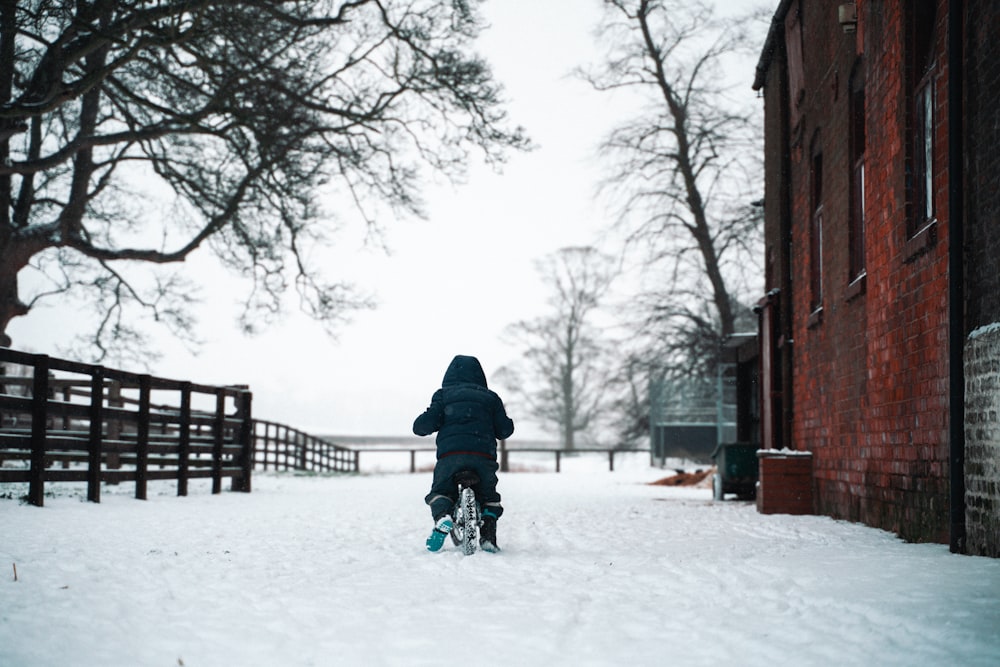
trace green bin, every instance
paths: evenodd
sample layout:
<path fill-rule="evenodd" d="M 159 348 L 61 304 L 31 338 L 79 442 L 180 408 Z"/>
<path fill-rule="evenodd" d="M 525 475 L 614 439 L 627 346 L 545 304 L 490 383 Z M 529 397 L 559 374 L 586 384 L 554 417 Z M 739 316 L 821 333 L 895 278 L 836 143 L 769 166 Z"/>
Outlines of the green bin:
<path fill-rule="evenodd" d="M 716 500 L 723 500 L 726 493 L 736 494 L 738 498 L 745 500 L 753 499 L 756 495 L 756 486 L 758 479 L 758 462 L 757 453 L 759 446 L 754 443 L 738 443 L 720 443 L 713 452 L 711 456 L 716 463 L 717 470 L 713 479 L 713 495 Z"/>

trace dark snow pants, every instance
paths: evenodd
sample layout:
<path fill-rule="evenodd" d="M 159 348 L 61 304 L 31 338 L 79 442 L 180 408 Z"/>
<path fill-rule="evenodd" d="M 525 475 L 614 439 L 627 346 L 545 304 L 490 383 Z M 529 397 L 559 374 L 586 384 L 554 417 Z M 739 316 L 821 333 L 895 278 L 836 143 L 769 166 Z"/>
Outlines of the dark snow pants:
<path fill-rule="evenodd" d="M 473 488 L 484 512 L 488 510 L 498 518 L 504 511 L 500 503 L 502 497 L 496 492 L 498 463 L 490 458 L 473 455 L 457 454 L 438 459 L 435 467 L 430 493 L 425 497 L 425 501 L 430 507 L 432 515 L 435 521 L 446 514 L 450 514 L 457 499 L 457 488 L 454 478 L 455 474 L 464 470 L 474 471 L 481 481 Z"/>

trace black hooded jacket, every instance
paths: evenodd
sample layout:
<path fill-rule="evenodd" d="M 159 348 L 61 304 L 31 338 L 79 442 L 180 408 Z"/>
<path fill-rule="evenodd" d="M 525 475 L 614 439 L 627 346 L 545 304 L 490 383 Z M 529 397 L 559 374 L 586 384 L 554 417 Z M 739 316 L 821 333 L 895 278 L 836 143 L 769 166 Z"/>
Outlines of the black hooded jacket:
<path fill-rule="evenodd" d="M 430 406 L 414 421 L 413 432 L 420 437 L 437 432 L 437 459 L 454 454 L 470 454 L 490 457 L 496 460 L 496 440 L 509 438 L 514 430 L 513 422 L 506 413 L 501 398 L 495 393 L 488 389 L 485 374 L 477 358 L 470 356 L 459 355 L 454 357 L 444 376 L 442 387 L 433 394 Z"/>

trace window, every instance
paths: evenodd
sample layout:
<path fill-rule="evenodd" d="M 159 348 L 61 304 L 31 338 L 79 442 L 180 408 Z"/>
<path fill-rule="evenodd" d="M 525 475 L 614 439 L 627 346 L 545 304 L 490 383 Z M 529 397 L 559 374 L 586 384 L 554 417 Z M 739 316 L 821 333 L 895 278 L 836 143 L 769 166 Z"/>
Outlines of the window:
<path fill-rule="evenodd" d="M 911 202 L 913 219 L 912 234 L 920 231 L 926 224 L 934 219 L 932 167 L 933 163 L 933 107 L 934 89 L 932 81 L 924 81 L 914 95 L 915 99 L 913 113 L 913 177 L 911 194 L 912 198 Z"/>
<path fill-rule="evenodd" d="M 823 210 L 822 187 L 823 174 L 822 163 L 822 154 L 814 150 L 811 165 L 811 192 L 812 212 L 810 230 L 810 310 L 814 313 L 822 309 L 823 301 L 823 282 L 822 278 L 823 246 L 822 242 L 823 224 Z M 815 147 L 819 142 L 814 142 Z"/>
<path fill-rule="evenodd" d="M 864 72 L 860 60 L 852 75 L 850 85 L 850 130 L 849 145 L 851 174 L 849 195 L 850 199 L 848 239 L 849 247 L 849 283 L 853 283 L 865 274 L 865 220 L 864 211 L 865 189 L 865 150 L 866 146 L 865 125 L 865 95 Z"/>
<path fill-rule="evenodd" d="M 787 53 L 788 82 L 790 99 L 789 119 L 790 127 L 795 128 L 799 123 L 802 111 L 801 106 L 805 98 L 805 76 L 803 56 L 803 33 L 801 19 L 801 8 L 798 2 L 791 4 L 785 18 L 785 45 Z"/>
<path fill-rule="evenodd" d="M 932 0 L 915 0 L 908 4 L 907 40 L 908 44 L 907 73 L 909 90 L 908 99 L 907 184 L 908 232 L 910 237 L 917 235 L 935 220 L 933 180 L 934 126 L 935 93 L 933 52 L 936 18 L 936 2 Z"/>

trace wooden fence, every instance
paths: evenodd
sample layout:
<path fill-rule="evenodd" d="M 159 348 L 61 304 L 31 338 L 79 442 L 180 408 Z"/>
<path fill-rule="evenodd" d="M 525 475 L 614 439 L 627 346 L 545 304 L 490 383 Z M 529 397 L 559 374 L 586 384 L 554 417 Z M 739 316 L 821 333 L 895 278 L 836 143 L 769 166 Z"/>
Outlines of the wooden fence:
<path fill-rule="evenodd" d="M 322 472 L 334 471 L 339 472 L 359 472 L 359 452 L 279 423 L 260 420 L 254 420 L 255 465 L 257 469 L 278 471 L 299 470 Z"/>
<path fill-rule="evenodd" d="M 135 482 L 135 498 L 146 499 L 149 480 L 177 480 L 177 495 L 187 495 L 189 479 L 212 478 L 212 493 L 220 493 L 227 477 L 234 491 L 250 492 L 253 470 L 336 472 L 359 472 L 361 453 L 410 452 L 410 471 L 415 473 L 417 452 L 434 450 L 433 445 L 346 447 L 282 424 L 252 418 L 252 394 L 245 385 L 213 386 L 156 377 L 0 348 L 0 483 L 28 483 L 27 502 L 43 506 L 46 482 L 86 482 L 88 500 L 100 503 L 101 483 Z M 561 471 L 562 457 L 570 452 L 548 448 L 509 448 L 500 443 L 500 470 L 507 472 L 511 454 L 543 452 L 555 456 L 555 472 Z M 616 450 L 586 450 L 571 453 L 606 454 L 610 471 L 614 470 Z"/>
<path fill-rule="evenodd" d="M 555 457 L 555 472 L 561 472 L 562 457 L 565 455 L 596 454 L 606 454 L 608 459 L 609 471 L 613 472 L 615 463 L 615 453 L 626 452 L 629 450 L 600 449 L 551 450 L 547 449 L 536 449 L 538 448 L 524 449 L 519 448 L 517 449 L 505 449 L 500 452 L 501 466 L 501 471 L 507 471 L 509 466 L 509 458 L 511 453 L 532 452 L 552 453 Z"/>
<path fill-rule="evenodd" d="M 0 358 L 8 374 L 13 366 L 26 373 L 0 378 L 0 411 L 3 421 L 0 431 L 0 482 L 28 482 L 28 503 L 42 506 L 46 482 L 87 482 L 87 499 L 99 503 L 102 483 L 135 482 L 135 497 L 145 499 L 149 480 L 177 479 L 179 495 L 186 495 L 189 478 L 212 478 L 212 493 L 221 492 L 223 478 L 231 478 L 233 490 L 250 492 L 253 451 L 251 424 L 251 393 L 244 387 L 208 386 L 144 375 L 2 348 Z"/>
<path fill-rule="evenodd" d="M 135 498 L 145 499 L 149 480 L 177 480 L 177 495 L 186 495 L 190 478 L 212 478 L 212 493 L 221 493 L 224 478 L 230 478 L 233 491 L 249 492 L 257 453 L 261 468 L 357 472 L 357 453 L 283 425 L 251 419 L 252 393 L 244 386 L 211 386 L 149 376 L 0 348 L 0 364 L 6 373 L 0 379 L 0 483 L 28 483 L 27 501 L 42 506 L 46 482 L 86 482 L 88 500 L 100 503 L 101 483 L 135 482 Z"/>

